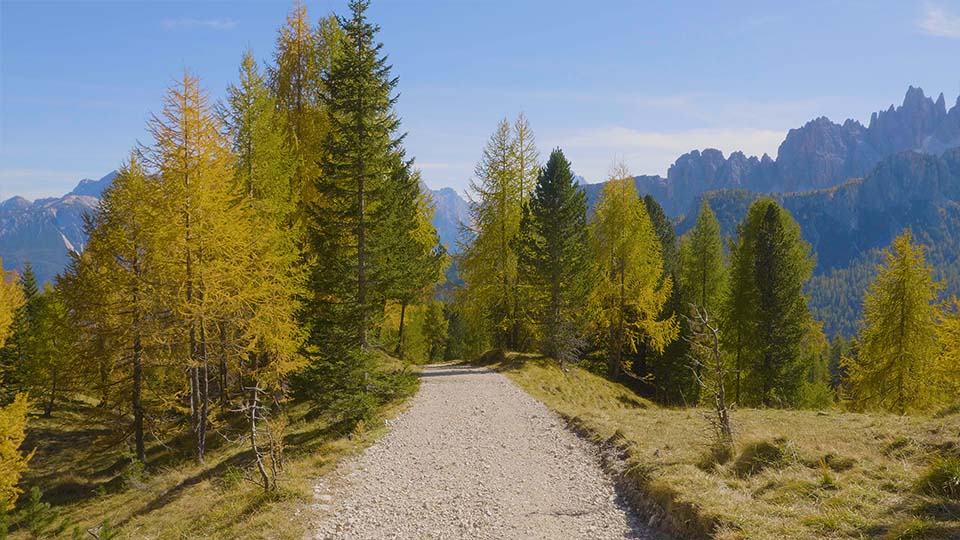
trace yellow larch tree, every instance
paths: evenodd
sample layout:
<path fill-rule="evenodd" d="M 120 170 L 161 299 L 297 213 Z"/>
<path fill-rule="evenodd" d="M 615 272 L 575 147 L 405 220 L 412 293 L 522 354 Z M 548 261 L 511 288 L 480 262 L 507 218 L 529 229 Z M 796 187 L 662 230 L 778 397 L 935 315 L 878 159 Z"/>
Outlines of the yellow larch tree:
<path fill-rule="evenodd" d="M 861 346 L 856 358 L 845 360 L 854 401 L 861 407 L 885 409 L 901 414 L 911 411 L 926 410 L 937 404 L 941 396 L 937 379 L 936 361 L 938 357 L 937 326 L 939 311 L 936 299 L 942 284 L 934 281 L 932 268 L 926 263 L 923 247 L 913 243 L 909 228 L 894 240 L 890 248 L 883 251 L 884 261 L 878 267 L 878 274 L 865 295 L 863 319 L 861 323 Z"/>
<path fill-rule="evenodd" d="M 624 355 L 628 352 L 635 352 L 639 343 L 643 342 L 654 350 L 659 351 L 678 337 L 679 323 L 675 316 L 662 320 L 657 320 L 673 286 L 671 279 L 664 274 L 660 243 L 643 202 L 639 197 L 631 174 L 624 164 L 616 164 L 603 188 L 590 224 L 590 234 L 594 263 L 599 272 L 597 284 L 591 296 L 594 329 L 603 341 L 608 354 L 609 375 L 614 379 L 625 371 Z"/>
<path fill-rule="evenodd" d="M 213 359 L 236 355 L 218 335 L 224 322 L 236 318 L 242 290 L 251 283 L 243 271 L 248 269 L 252 244 L 245 206 L 230 204 L 234 161 L 221 119 L 215 115 L 197 78 L 186 72 L 168 91 L 161 114 L 153 116 L 148 126 L 154 140 L 153 145 L 142 149 L 147 161 L 156 169 L 162 218 L 158 227 L 169 227 L 161 271 L 164 276 L 166 301 L 177 318 L 176 328 L 171 334 L 170 343 L 185 343 L 179 353 L 185 358 L 189 385 L 189 403 L 195 437 L 195 458 L 203 462 L 211 398 L 211 366 Z"/>

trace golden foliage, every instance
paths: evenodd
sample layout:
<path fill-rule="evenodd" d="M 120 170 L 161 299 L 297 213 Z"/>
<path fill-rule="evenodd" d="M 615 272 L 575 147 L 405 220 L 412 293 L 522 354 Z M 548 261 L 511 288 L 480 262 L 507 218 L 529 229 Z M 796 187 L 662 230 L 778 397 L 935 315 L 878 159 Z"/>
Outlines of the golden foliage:
<path fill-rule="evenodd" d="M 22 491 L 16 486 L 21 476 L 34 452 L 24 455 L 19 450 L 26 433 L 28 403 L 26 394 L 17 394 L 13 402 L 5 407 L 0 407 L 0 504 L 5 503 L 11 508 Z"/>
<path fill-rule="evenodd" d="M 15 272 L 3 270 L 2 263 L 2 259 L 0 259 L 0 348 L 9 336 L 16 312 L 24 301 L 21 289 L 17 283 Z"/>
<path fill-rule="evenodd" d="M 665 320 L 657 320 L 663 306 L 670 296 L 673 284 L 670 278 L 664 276 L 660 243 L 643 202 L 639 197 L 631 175 L 624 164 L 615 167 L 598 200 L 591 226 L 591 242 L 599 277 L 598 284 L 591 298 L 595 311 L 594 324 L 597 331 L 607 336 L 612 372 L 619 370 L 625 348 L 633 353 L 641 340 L 657 352 L 679 337 L 679 322 L 674 315 Z"/>

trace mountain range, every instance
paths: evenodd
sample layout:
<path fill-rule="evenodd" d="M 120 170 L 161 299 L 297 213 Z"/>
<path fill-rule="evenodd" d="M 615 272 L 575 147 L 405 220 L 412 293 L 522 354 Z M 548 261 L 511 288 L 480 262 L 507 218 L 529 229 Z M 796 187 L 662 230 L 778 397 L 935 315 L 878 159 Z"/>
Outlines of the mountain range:
<path fill-rule="evenodd" d="M 772 196 L 793 214 L 818 257 L 815 276 L 809 287 L 812 308 L 829 334 L 853 335 L 864 289 L 872 278 L 880 250 L 907 226 L 912 228 L 917 239 L 929 247 L 929 254 L 951 293 L 960 292 L 960 97 L 949 110 L 942 94 L 935 100 L 911 85 L 901 105 L 873 113 L 867 126 L 849 118 L 840 125 L 822 116 L 788 132 L 774 158 L 735 152 L 726 157 L 716 149 L 694 150 L 677 158 L 665 176 L 638 176 L 633 179 L 640 193 L 653 195 L 674 220 L 681 235 L 692 227 L 702 200 L 707 197 L 720 220 L 723 234 L 731 237 L 750 203 L 759 196 Z M 98 180 L 83 180 L 66 196 L 30 202 L 17 196 L 0 204 L 0 254 L 6 268 L 20 268 L 29 259 L 42 280 L 52 279 L 67 263 L 69 249 L 83 249 L 82 214 L 96 209 L 101 192 L 113 181 L 114 172 Z M 469 204 L 453 188 L 431 190 L 435 207 L 434 222 L 441 240 L 454 253 L 462 224 L 469 219 Z M 590 184 L 578 177 L 592 207 L 603 184 Z"/>
<path fill-rule="evenodd" d="M 97 180 L 82 179 L 74 190 L 62 197 L 38 199 L 32 202 L 17 196 L 0 203 L 0 255 L 5 269 L 16 269 L 21 271 L 27 262 L 31 263 L 40 282 L 51 281 L 69 263 L 69 251 L 81 251 L 87 241 L 83 228 L 84 222 L 83 216 L 97 208 L 102 191 L 113 182 L 116 173 L 112 172 Z"/>
<path fill-rule="evenodd" d="M 734 152 L 727 157 L 717 149 L 694 150 L 679 157 L 669 168 L 666 178 L 656 175 L 635 177 L 639 192 L 654 196 L 669 215 L 678 217 L 687 212 L 703 192 L 725 189 L 744 189 L 760 193 L 784 193 L 813 190 L 832 187 L 852 178 L 862 178 L 886 157 L 908 150 L 936 154 L 960 145 L 960 97 L 948 111 L 943 93 L 935 100 L 925 95 L 922 89 L 910 86 L 901 105 L 874 113 L 865 128 L 859 121 L 850 119 L 838 124 L 825 117 L 820 117 L 789 131 L 778 149 L 776 160 L 767 155 L 747 157 L 743 152 Z M 599 186 L 587 192 L 592 201 L 599 192 Z"/>
<path fill-rule="evenodd" d="M 82 251 L 87 240 L 83 230 L 84 214 L 96 211 L 103 191 L 111 185 L 117 173 L 113 171 L 97 180 L 82 179 L 70 193 L 58 198 L 44 198 L 33 201 L 17 196 L 0 203 L 0 256 L 4 268 L 21 270 L 29 260 L 40 282 L 51 281 L 69 264 L 69 251 Z M 437 229 L 442 243 L 450 250 L 456 251 L 460 225 L 469 219 L 467 202 L 450 187 L 430 191 L 435 205 L 434 225 Z"/>

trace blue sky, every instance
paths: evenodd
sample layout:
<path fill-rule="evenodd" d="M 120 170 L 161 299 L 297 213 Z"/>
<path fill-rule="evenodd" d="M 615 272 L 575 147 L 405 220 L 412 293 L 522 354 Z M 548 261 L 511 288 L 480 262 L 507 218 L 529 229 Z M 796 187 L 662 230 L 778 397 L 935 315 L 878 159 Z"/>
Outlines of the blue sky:
<path fill-rule="evenodd" d="M 901 101 L 908 84 L 918 85 L 934 96 L 943 91 L 952 105 L 960 88 L 960 0 L 905 2 L 726 2 L 491 0 L 478 1 L 378 0 L 369 11 L 401 82 L 399 108 L 408 135 L 407 146 L 431 187 L 465 188 L 484 143 L 500 118 L 526 111 L 544 156 L 553 146 L 562 146 L 576 171 L 591 181 L 603 180 L 613 159 L 623 159 L 636 174 L 664 174 L 676 156 L 691 149 L 708 147 L 774 155 L 786 131 L 822 114 L 840 122 L 849 116 L 866 123 L 871 112 Z M 242 52 L 248 45 L 262 61 L 269 59 L 277 31 L 293 1 L 59 2 L 0 0 L 0 200 L 19 193 L 30 198 L 64 194 L 82 177 L 96 178 L 117 167 L 137 140 L 146 139 L 145 123 L 151 111 L 158 111 L 165 87 L 186 67 L 195 72 L 215 99 L 235 77 Z M 311 18 L 346 9 L 346 1 L 307 0 Z"/>

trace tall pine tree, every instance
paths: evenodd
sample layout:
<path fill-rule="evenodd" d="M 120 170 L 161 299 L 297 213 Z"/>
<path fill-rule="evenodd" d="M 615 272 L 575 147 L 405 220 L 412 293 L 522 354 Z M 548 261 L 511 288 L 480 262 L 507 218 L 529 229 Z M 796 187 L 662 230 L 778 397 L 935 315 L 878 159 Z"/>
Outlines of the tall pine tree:
<path fill-rule="evenodd" d="M 664 279 L 669 278 L 674 285 L 658 319 L 664 320 L 674 317 L 679 321 L 679 338 L 667 345 L 661 354 L 645 348 L 634 371 L 640 377 L 651 375 L 656 397 L 660 402 L 670 404 L 697 403 L 700 389 L 691 371 L 689 359 L 691 331 L 685 315 L 689 309 L 688 295 L 680 277 L 681 261 L 675 230 L 669 218 L 654 198 L 647 194 L 643 200 L 659 239 L 664 261 Z"/>
<path fill-rule="evenodd" d="M 0 262 L 0 386 L 4 389 L 13 388 L 7 374 L 12 367 L 13 357 L 9 355 L 6 343 L 12 332 L 15 328 L 14 324 L 17 314 L 24 302 L 22 291 L 18 283 L 16 272 L 3 270 L 1 259 Z M 0 392 L 0 401 L 5 401 L 8 397 L 5 392 Z"/>
<path fill-rule="evenodd" d="M 22 381 L 22 376 L 30 359 L 34 356 L 34 349 L 38 340 L 42 304 L 41 291 L 31 264 L 28 260 L 16 284 L 19 290 L 17 295 L 19 306 L 14 314 L 10 330 L 10 335 L 1 353 L 3 359 L 5 388 L 23 388 L 26 381 Z"/>
<path fill-rule="evenodd" d="M 368 360 L 373 330 L 380 322 L 391 279 L 389 252 L 384 246 L 396 244 L 411 229 L 397 226 L 396 213 L 416 207 L 417 190 L 399 188 L 398 183 L 414 182 L 407 170 L 411 165 L 404 155 L 398 117 L 394 111 L 396 80 L 376 38 L 379 27 L 366 20 L 367 1 L 355 0 L 350 3 L 351 17 L 338 20 L 343 32 L 342 51 L 334 56 L 330 70 L 323 78 L 323 98 L 329 129 L 315 152 L 320 161 L 320 174 L 314 183 L 320 198 L 311 206 L 306 261 L 309 266 L 308 291 L 302 315 L 309 336 L 306 349 L 312 360 L 306 380 L 316 381 L 317 391 L 311 394 L 329 403 L 340 400 L 362 415 L 370 403 L 363 382 L 369 371 Z"/>
<path fill-rule="evenodd" d="M 322 81 L 323 75 L 329 68 L 341 37 L 340 27 L 334 16 L 324 17 L 317 28 L 311 26 L 306 7 L 302 0 L 296 0 L 295 5 L 278 33 L 274 55 L 274 65 L 268 71 L 269 86 L 277 107 L 284 117 L 286 126 L 284 133 L 294 159 L 294 169 L 290 179 L 290 189 L 296 201 L 313 202 L 316 196 L 312 180 L 319 174 L 318 157 L 315 152 L 329 128 L 323 102 L 325 92 Z M 305 218 L 303 212 L 307 209 L 301 206 L 296 219 L 299 225 Z"/>
<path fill-rule="evenodd" d="M 223 321 L 235 315 L 240 291 L 251 283 L 243 273 L 252 245 L 245 207 L 231 203 L 232 157 L 222 121 L 214 112 L 197 78 L 185 72 L 181 80 L 168 90 L 161 115 L 152 117 L 148 127 L 154 139 L 153 145 L 143 148 L 143 154 L 157 171 L 163 226 L 168 229 L 163 268 L 168 289 L 166 296 L 171 310 L 178 315 L 177 328 L 184 335 L 176 341 L 187 344 L 183 353 L 188 375 L 190 406 L 195 442 L 195 458 L 202 463 L 205 451 L 211 400 L 211 375 L 215 375 L 214 355 L 218 354 L 216 337 Z"/>
<path fill-rule="evenodd" d="M 379 264 L 376 280 L 383 284 L 386 299 L 399 304 L 400 313 L 396 352 L 400 358 L 404 359 L 404 329 L 406 321 L 407 308 L 423 300 L 442 276 L 446 253 L 432 224 L 434 209 L 429 195 L 422 190 L 419 171 L 411 171 L 410 167 L 400 167 L 390 188 L 386 210 L 381 216 L 387 223 L 380 228 L 385 232 L 384 240 L 377 245 L 377 258 L 383 262 Z"/>
<path fill-rule="evenodd" d="M 14 317 L 17 310 L 21 306 L 23 301 L 21 291 L 16 285 L 16 273 L 12 271 L 3 270 L 2 259 L 0 259 L 0 347 L 3 347 L 14 321 Z"/>
<path fill-rule="evenodd" d="M 247 51 L 241 63 L 239 84 L 228 88 L 227 106 L 221 112 L 232 137 L 235 157 L 232 187 L 233 203 L 243 209 L 251 237 L 249 256 L 243 262 L 243 270 L 251 286 L 238 289 L 237 310 L 219 321 L 218 388 L 222 404 L 228 400 L 230 388 L 236 380 L 244 395 L 242 409 L 248 417 L 248 435 L 263 486 L 268 489 L 276 485 L 276 474 L 269 475 L 258 445 L 258 434 L 263 430 L 261 424 L 279 411 L 275 404 L 283 399 L 287 376 L 301 365 L 300 346 L 302 337 L 296 316 L 297 301 L 303 294 L 303 271 L 299 264 L 299 238 L 289 228 L 296 219 L 297 203 L 300 196 L 290 179 L 302 171 L 297 166 L 297 157 L 286 134 L 284 121 L 251 54 Z M 283 436 L 271 430 L 270 426 L 283 424 L 267 422 L 269 436 L 275 439 Z M 271 459 L 280 459 L 271 452 Z"/>
<path fill-rule="evenodd" d="M 477 322 L 479 331 L 492 333 L 494 347 L 514 348 L 513 329 L 516 323 L 515 304 L 517 269 L 516 253 L 513 247 L 520 225 L 522 200 L 510 124 L 504 118 L 487 143 L 471 184 L 470 207 L 474 237 L 464 249 L 460 262 L 460 270 L 467 287 L 466 292 L 470 299 L 463 302 L 470 310 L 469 318 Z"/>
<path fill-rule="evenodd" d="M 529 308 L 541 334 L 541 349 L 544 354 L 558 360 L 562 365 L 567 361 L 575 360 L 581 348 L 581 329 L 585 321 L 581 320 L 589 294 L 592 275 L 586 213 L 586 193 L 574 182 L 569 163 L 560 149 L 555 149 L 539 174 L 532 198 L 524 207 L 519 236 L 519 257 L 520 279 L 528 289 L 526 296 Z"/>
<path fill-rule="evenodd" d="M 159 184 L 148 177 L 135 154 L 120 170 L 110 187 L 104 192 L 98 213 L 86 222 L 88 244 L 82 255 L 75 255 L 60 284 L 72 313 L 75 327 L 80 330 L 80 357 L 87 370 L 96 372 L 101 377 L 94 377 L 103 403 L 129 403 L 133 416 L 131 426 L 123 426 L 122 431 L 133 434 L 135 459 L 146 463 L 145 436 L 151 409 L 159 411 L 166 392 L 174 393 L 179 386 L 171 383 L 176 374 L 169 368 L 162 337 L 165 299 L 159 283 L 163 280 L 161 249 L 170 239 L 168 229 L 161 225 Z"/>
<path fill-rule="evenodd" d="M 740 404 L 787 405 L 795 403 L 800 386 L 807 369 L 802 362 L 802 346 L 810 328 L 811 317 L 803 290 L 804 285 L 811 275 L 814 263 L 809 244 L 802 240 L 799 227 L 790 215 L 771 199 L 759 199 L 751 205 L 744 221 L 738 228 L 738 239 L 731 249 L 730 277 L 728 294 L 724 303 L 725 346 L 733 358 L 735 374 L 735 399 Z"/>
<path fill-rule="evenodd" d="M 723 248 L 719 224 L 706 198 L 702 202 L 696 224 L 689 234 L 681 240 L 681 284 L 688 294 L 688 300 L 707 312 L 713 321 L 718 319 L 720 305 L 725 287 L 725 272 L 723 256 Z"/>
<path fill-rule="evenodd" d="M 933 391 L 948 399 L 953 399 L 960 394 L 960 301 L 955 297 L 943 309 L 942 319 L 937 328 L 937 334 L 941 347 L 940 354 L 934 367 L 931 371 L 932 379 L 935 384 Z"/>

